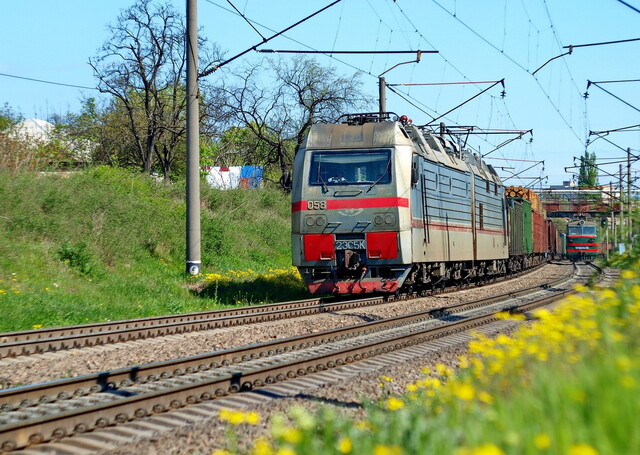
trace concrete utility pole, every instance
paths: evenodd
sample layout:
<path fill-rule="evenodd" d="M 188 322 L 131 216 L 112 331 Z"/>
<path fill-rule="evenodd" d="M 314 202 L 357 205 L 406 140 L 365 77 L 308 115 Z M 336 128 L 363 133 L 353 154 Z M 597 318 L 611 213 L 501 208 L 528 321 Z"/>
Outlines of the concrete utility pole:
<path fill-rule="evenodd" d="M 628 236 L 629 244 L 633 245 L 632 219 L 631 191 L 632 184 L 631 175 L 631 149 L 627 147 L 627 196 L 628 218 L 628 226 L 629 232 Z"/>
<path fill-rule="evenodd" d="M 622 164 L 619 164 L 619 177 L 620 199 L 620 243 L 624 243 L 624 238 L 623 231 L 625 223 L 624 220 L 624 213 L 626 208 L 624 206 L 623 192 L 624 190 L 623 184 L 622 169 Z"/>
<path fill-rule="evenodd" d="M 186 169 L 187 173 L 186 192 L 186 272 L 191 275 L 199 275 L 201 270 L 201 240 L 200 217 L 200 180 L 199 157 L 199 123 L 198 60 L 197 13 L 197 0 L 186 0 L 187 34 L 185 41 L 187 64 L 187 74 L 186 78 L 187 92 L 187 152 Z"/>

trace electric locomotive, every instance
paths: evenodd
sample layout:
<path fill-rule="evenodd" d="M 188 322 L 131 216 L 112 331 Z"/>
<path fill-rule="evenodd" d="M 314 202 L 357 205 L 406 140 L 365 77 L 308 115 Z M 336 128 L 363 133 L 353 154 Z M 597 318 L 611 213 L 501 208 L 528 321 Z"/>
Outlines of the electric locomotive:
<path fill-rule="evenodd" d="M 340 118 L 337 124 L 314 124 L 295 157 L 292 187 L 292 241 L 293 265 L 297 266 L 309 290 L 313 293 L 327 294 L 392 293 L 402 288 L 417 290 L 501 274 L 507 271 L 509 257 L 506 204 L 503 185 L 494 169 L 479 158 L 429 130 L 415 126 L 403 116 L 376 114 L 350 114 Z"/>
<path fill-rule="evenodd" d="M 579 260 L 585 260 L 590 261 L 595 259 L 599 253 L 598 232 L 598 228 L 596 223 L 582 219 L 578 219 L 572 221 L 567 224 L 566 246 L 566 254 L 568 258 L 574 261 Z"/>

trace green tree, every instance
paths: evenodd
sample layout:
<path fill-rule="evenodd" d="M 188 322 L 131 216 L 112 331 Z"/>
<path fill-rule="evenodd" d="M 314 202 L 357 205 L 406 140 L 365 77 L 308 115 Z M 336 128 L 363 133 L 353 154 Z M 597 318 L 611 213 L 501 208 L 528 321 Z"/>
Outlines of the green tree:
<path fill-rule="evenodd" d="M 10 129 L 24 119 L 22 115 L 14 110 L 7 102 L 0 109 L 0 134 L 7 134 Z"/>
<path fill-rule="evenodd" d="M 579 170 L 578 183 L 578 187 L 583 189 L 594 188 L 598 186 L 598 176 L 597 178 L 598 170 L 596 164 L 596 157 L 595 152 L 590 153 L 586 150 L 584 156 L 580 158 L 581 162 Z"/>

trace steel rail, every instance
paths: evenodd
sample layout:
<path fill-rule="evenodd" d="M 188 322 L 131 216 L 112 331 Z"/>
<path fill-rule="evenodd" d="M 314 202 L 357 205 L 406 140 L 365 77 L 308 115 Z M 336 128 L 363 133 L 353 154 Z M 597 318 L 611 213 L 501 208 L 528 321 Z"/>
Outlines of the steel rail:
<path fill-rule="evenodd" d="M 279 320 L 292 317 L 298 317 L 377 305 L 395 298 L 379 295 L 356 300 L 336 297 L 310 299 L 228 309 L 135 319 L 84 324 L 80 325 L 0 333 L 0 359 L 49 352 L 81 348 L 201 331 Z M 538 266 L 500 279 L 502 280 L 520 276 L 533 272 Z M 458 287 L 451 287 L 447 292 L 458 291 Z"/>
<path fill-rule="evenodd" d="M 6 426 L 0 428 L 0 446 L 4 450 L 11 450 L 85 431 L 92 428 L 102 427 L 189 404 L 283 380 L 351 362 L 374 355 L 428 340 L 477 326 L 480 321 L 485 321 L 505 309 L 501 309 L 490 316 L 468 317 L 461 321 L 407 336 L 402 334 L 399 339 L 373 341 L 356 348 L 350 347 L 342 351 L 317 355 L 309 359 L 277 365 L 270 365 L 254 370 L 242 369 L 241 365 L 232 373 L 210 378 L 201 383 L 183 385 L 172 389 L 122 398 L 113 403 L 103 403 L 89 408 L 74 410 Z M 244 351 L 243 359 L 260 359 L 261 353 L 274 354 L 323 344 L 323 339 L 340 339 L 344 336 L 330 336 L 329 333 L 346 335 L 347 329 L 339 329 L 307 337 L 294 337 L 290 339 L 219 352 L 218 356 L 226 356 L 227 360 Z M 496 301 L 495 295 L 492 299 L 482 299 L 450 306 L 445 309 L 433 310 L 360 325 L 350 329 L 358 335 L 366 336 L 383 327 L 398 326 L 401 321 L 414 323 L 451 314 L 463 308 L 474 308 L 480 306 L 482 301 Z M 572 289 L 562 290 L 550 287 L 568 279 L 562 278 L 546 285 L 530 287 L 529 291 L 543 289 L 553 294 L 549 298 L 556 300 L 573 291 Z M 55 381 L 43 385 L 29 386 L 2 392 L 3 396 L 13 395 L 14 399 L 27 389 L 36 390 L 43 386 L 64 382 L 74 382 L 78 377 L 69 380 Z M 114 372 L 108 372 L 101 375 L 91 375 L 93 380 L 116 379 L 109 376 Z M 523 294 L 523 290 L 502 295 L 508 298 Z M 532 304 L 528 303 L 522 308 L 527 308 Z"/>
<path fill-rule="evenodd" d="M 161 377 L 165 378 L 234 364 L 253 358 L 262 357 L 312 344 L 316 345 L 328 343 L 347 334 L 359 333 L 357 329 L 362 329 L 362 333 L 369 333 L 418 319 L 434 319 L 476 308 L 498 301 L 519 296 L 540 289 L 547 289 L 571 278 L 567 276 L 562 276 L 550 282 L 479 299 L 457 303 L 439 308 L 421 311 L 376 321 L 363 323 L 347 327 L 333 329 L 309 335 L 300 335 L 288 338 L 232 348 L 176 359 L 123 368 L 106 372 L 95 373 L 14 388 L 0 390 L 0 411 L 34 404 L 38 402 L 50 402 L 70 397 L 106 391 L 135 382 L 145 382 Z"/>

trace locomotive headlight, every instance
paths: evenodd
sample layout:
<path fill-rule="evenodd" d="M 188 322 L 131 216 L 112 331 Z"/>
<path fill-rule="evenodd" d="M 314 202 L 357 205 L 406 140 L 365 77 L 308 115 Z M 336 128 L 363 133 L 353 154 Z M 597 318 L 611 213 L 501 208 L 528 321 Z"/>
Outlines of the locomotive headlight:
<path fill-rule="evenodd" d="M 325 225 L 326 225 L 326 216 L 324 215 L 310 215 L 305 217 L 304 222 L 307 227 L 321 227 Z"/>
<path fill-rule="evenodd" d="M 395 225 L 396 223 L 396 218 L 394 214 L 392 213 L 379 213 L 375 215 L 373 220 L 375 225 L 379 226 L 384 225 Z"/>

